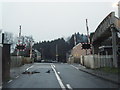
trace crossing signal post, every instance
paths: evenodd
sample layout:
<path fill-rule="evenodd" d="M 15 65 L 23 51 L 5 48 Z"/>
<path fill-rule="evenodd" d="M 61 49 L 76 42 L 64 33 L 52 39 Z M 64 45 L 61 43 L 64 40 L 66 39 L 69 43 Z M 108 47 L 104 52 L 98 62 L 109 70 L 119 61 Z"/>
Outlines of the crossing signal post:
<path fill-rule="evenodd" d="M 91 49 L 91 45 L 87 43 L 83 44 L 82 45 L 82 49 Z"/>
<path fill-rule="evenodd" d="M 25 45 L 17 45 L 16 49 L 17 48 L 19 50 L 24 50 L 25 49 Z"/>
<path fill-rule="evenodd" d="M 26 47 L 25 44 L 17 44 L 16 46 L 17 52 L 17 56 L 19 56 L 19 52 L 22 51 L 24 51 Z"/>
<path fill-rule="evenodd" d="M 86 51 L 86 56 L 87 54 L 87 50 L 90 49 L 91 49 L 91 44 L 85 43 L 82 44 L 82 49 L 85 49 Z"/>

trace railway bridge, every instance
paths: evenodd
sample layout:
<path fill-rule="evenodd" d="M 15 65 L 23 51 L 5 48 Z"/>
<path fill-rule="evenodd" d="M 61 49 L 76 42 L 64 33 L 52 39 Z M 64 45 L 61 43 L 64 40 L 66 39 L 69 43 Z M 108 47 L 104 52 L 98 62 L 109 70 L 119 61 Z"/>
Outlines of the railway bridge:
<path fill-rule="evenodd" d="M 110 51 L 106 53 L 108 54 L 109 54 L 113 56 L 113 63 L 115 67 L 118 67 L 118 63 L 120 60 L 118 60 L 120 57 L 120 50 L 119 52 L 120 48 L 119 49 L 120 45 L 120 19 L 115 16 L 115 12 L 111 12 L 109 15 L 104 18 L 104 20 L 100 23 L 95 32 L 93 36 L 92 41 L 93 54 L 100 54 L 102 49 L 103 53 L 101 54 L 104 54 L 105 52 L 105 48 L 107 52 L 107 50 Z"/>

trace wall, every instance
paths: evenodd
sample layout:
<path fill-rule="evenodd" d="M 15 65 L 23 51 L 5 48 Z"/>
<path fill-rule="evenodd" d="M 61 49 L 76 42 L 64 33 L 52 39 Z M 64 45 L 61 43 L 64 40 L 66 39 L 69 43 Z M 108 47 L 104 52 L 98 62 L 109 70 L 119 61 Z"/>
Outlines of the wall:
<path fill-rule="evenodd" d="M 33 63 L 34 61 L 35 60 L 28 58 L 30 57 L 17 56 L 11 56 L 11 65 L 10 63 L 11 68 L 18 67 L 19 67 L 25 64 Z"/>
<path fill-rule="evenodd" d="M 94 68 L 107 67 L 116 67 L 114 66 L 113 66 L 113 62 L 112 55 L 89 55 L 85 56 L 81 56 L 80 63 L 85 66 L 89 68 Z"/>
<path fill-rule="evenodd" d="M 11 56 L 11 68 L 16 67 L 18 67 L 22 65 L 22 61 L 23 57 L 19 56 Z"/>
<path fill-rule="evenodd" d="M 2 86 L 2 45 L 0 43 L 0 86 Z"/>
<path fill-rule="evenodd" d="M 3 83 L 10 79 L 10 44 L 4 44 L 2 50 L 2 81 Z"/>
<path fill-rule="evenodd" d="M 71 55 L 76 58 L 80 58 L 80 56 L 85 56 L 86 54 L 86 50 L 84 49 L 82 49 L 82 44 L 80 43 L 78 44 L 74 47 L 73 48 L 71 52 Z M 91 50 L 89 48 L 87 51 L 87 54 L 90 54 L 91 52 Z"/>

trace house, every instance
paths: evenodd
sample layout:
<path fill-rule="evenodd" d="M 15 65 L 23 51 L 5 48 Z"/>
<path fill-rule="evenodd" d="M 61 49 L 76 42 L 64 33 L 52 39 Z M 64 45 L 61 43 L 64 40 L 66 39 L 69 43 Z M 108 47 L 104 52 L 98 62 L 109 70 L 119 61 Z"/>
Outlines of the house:
<path fill-rule="evenodd" d="M 68 62 L 73 63 L 80 63 L 80 58 L 83 56 L 92 54 L 91 53 L 91 49 L 83 49 L 82 46 L 83 43 L 78 43 L 77 45 L 73 47 L 69 56 Z"/>

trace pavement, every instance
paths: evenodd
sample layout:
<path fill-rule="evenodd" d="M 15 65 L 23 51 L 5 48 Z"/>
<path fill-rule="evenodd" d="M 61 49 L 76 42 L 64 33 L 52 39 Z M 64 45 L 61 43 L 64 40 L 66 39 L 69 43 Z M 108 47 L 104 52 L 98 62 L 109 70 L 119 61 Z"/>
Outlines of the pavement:
<path fill-rule="evenodd" d="M 15 78 L 20 76 L 22 73 L 22 72 L 27 71 L 25 70 L 34 64 L 26 64 L 20 67 L 15 67 L 10 69 L 10 77 L 11 79 L 15 79 Z"/>
<path fill-rule="evenodd" d="M 75 66 L 80 70 L 87 73 L 95 76 L 103 79 L 109 81 L 113 83 L 118 84 L 120 85 L 120 74 L 116 73 L 118 74 L 108 73 L 104 72 L 100 70 L 89 69 L 84 66 L 83 66 L 80 64 L 72 64 Z"/>

